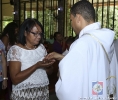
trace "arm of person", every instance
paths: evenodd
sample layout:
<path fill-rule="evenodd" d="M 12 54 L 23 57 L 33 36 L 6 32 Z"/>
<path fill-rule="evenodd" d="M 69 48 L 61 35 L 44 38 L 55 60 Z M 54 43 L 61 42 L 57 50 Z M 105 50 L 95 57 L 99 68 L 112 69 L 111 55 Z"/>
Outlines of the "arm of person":
<path fill-rule="evenodd" d="M 3 78 L 2 89 L 6 89 L 7 87 L 7 67 L 5 55 L 2 51 L 2 64 L 3 74 Z"/>
<path fill-rule="evenodd" d="M 21 62 L 19 61 L 9 61 L 9 66 L 11 79 L 14 85 L 15 83 L 15 85 L 23 81 L 29 77 L 35 70 L 39 68 L 43 68 L 51 66 L 53 63 L 53 62 L 44 63 L 43 61 L 40 61 L 33 65 L 34 66 L 28 66 L 30 67 L 22 71 L 21 70 Z"/>
<path fill-rule="evenodd" d="M 64 55 L 54 52 L 51 53 L 50 53 L 45 57 L 44 61 L 49 61 L 58 60 L 62 60 L 64 57 Z"/>

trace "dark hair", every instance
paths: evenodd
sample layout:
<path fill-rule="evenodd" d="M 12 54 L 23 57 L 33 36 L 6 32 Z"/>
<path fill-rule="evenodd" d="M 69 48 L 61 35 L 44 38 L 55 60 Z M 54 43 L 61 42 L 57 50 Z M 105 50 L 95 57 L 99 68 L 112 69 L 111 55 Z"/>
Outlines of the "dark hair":
<path fill-rule="evenodd" d="M 54 35 L 54 40 L 56 40 L 57 35 L 62 33 L 58 32 L 55 32 Z"/>
<path fill-rule="evenodd" d="M 72 6 L 71 9 L 71 14 L 74 16 L 76 16 L 76 14 L 80 14 L 87 22 L 94 21 L 95 21 L 95 10 L 93 6 L 90 2 L 86 0 L 81 0 L 83 1 L 79 1 Z"/>
<path fill-rule="evenodd" d="M 30 18 L 26 18 L 28 19 L 25 19 L 23 23 L 21 25 L 19 32 L 18 42 L 22 44 L 23 45 L 27 44 L 26 43 L 25 32 L 29 33 L 32 29 L 34 26 L 39 25 L 42 31 L 42 34 L 41 39 L 38 45 L 42 42 L 43 35 L 44 31 L 42 24 L 36 19 Z"/>
<path fill-rule="evenodd" d="M 10 45 L 14 45 L 17 41 L 17 39 L 15 33 L 15 29 L 19 27 L 18 26 L 17 23 L 13 22 L 11 22 L 7 24 L 3 30 L 3 31 L 0 38 L 2 39 L 4 36 L 8 35 L 9 39 L 9 43 Z"/>

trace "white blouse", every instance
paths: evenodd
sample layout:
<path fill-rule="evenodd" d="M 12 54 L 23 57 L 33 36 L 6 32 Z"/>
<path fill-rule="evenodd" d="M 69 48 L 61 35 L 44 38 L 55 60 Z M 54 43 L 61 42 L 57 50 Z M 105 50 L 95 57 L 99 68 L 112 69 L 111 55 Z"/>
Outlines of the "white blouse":
<path fill-rule="evenodd" d="M 35 64 L 39 61 L 43 61 L 42 60 L 44 57 L 45 56 L 47 55 L 47 52 L 45 48 L 41 43 L 36 49 L 30 50 L 24 49 L 16 45 L 12 46 L 9 50 L 7 56 L 7 61 L 17 61 L 21 62 L 21 71 L 22 71 L 30 67 Z M 42 87 L 49 84 L 49 82 L 46 72 L 43 68 L 40 68 L 38 69 L 30 75 L 27 79 L 16 85 L 12 85 L 13 90 L 20 90 L 30 88 L 38 87 Z"/>

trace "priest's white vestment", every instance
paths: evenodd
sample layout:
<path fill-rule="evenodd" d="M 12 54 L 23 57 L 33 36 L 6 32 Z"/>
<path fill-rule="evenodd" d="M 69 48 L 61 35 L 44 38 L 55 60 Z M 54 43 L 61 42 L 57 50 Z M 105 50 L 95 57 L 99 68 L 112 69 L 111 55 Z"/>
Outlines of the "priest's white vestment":
<path fill-rule="evenodd" d="M 115 33 L 112 30 L 104 28 L 101 28 L 101 26 L 99 22 L 97 22 L 87 26 L 82 30 L 81 31 L 79 35 L 79 38 L 73 42 L 69 50 L 69 53 L 60 61 L 59 66 L 60 76 L 57 83 L 56 84 L 56 94 L 59 100 L 109 100 L 109 94 L 114 94 L 115 97 L 113 98 L 117 98 L 116 95 L 118 90 L 117 89 L 117 84 L 116 69 L 118 72 L 118 66 L 115 53 L 114 46 L 113 42 Z M 105 49 L 105 52 L 103 49 L 99 42 L 93 38 L 89 35 L 87 34 L 91 34 L 93 35 L 101 42 Z M 108 59 L 107 57 L 108 54 Z M 110 59 L 110 63 L 109 61 Z"/>

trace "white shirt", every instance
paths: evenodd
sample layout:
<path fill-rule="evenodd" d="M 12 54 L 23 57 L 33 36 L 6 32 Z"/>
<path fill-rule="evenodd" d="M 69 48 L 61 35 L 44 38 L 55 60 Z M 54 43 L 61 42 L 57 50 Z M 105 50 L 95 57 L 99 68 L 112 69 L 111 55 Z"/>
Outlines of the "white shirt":
<path fill-rule="evenodd" d="M 12 46 L 8 52 L 7 57 L 7 61 L 20 61 L 21 63 L 21 71 L 22 71 L 30 67 L 35 64 L 39 61 L 43 61 L 42 60 L 47 53 L 45 48 L 41 43 L 36 49 L 32 50 L 27 50 L 20 47 L 16 45 Z M 45 70 L 40 68 L 38 69 L 25 80 L 22 82 L 16 85 L 12 85 L 13 87 L 13 91 L 16 90 L 20 90 L 30 88 L 36 87 L 40 87 L 40 86 L 42 87 L 49 84 L 48 78 Z"/>
<path fill-rule="evenodd" d="M 69 53 L 60 61 L 59 66 L 60 76 L 58 81 L 56 84 L 56 93 L 59 100 L 94 100 L 100 98 L 99 100 L 108 99 L 109 94 L 112 92 L 114 93 L 113 89 L 114 87 L 112 86 L 116 86 L 116 81 L 114 80 L 112 80 L 112 85 L 110 79 L 107 79 L 108 78 L 110 77 L 112 73 L 110 73 L 111 69 L 111 64 L 109 64 L 108 60 L 105 54 L 103 49 L 99 43 L 90 36 L 85 34 L 89 33 L 97 37 L 103 45 L 105 49 L 108 54 L 110 61 L 111 59 L 112 64 L 115 63 L 114 65 L 114 69 L 115 69 L 117 64 L 116 59 L 116 57 L 113 61 L 113 56 L 115 57 L 114 52 L 114 45 L 113 47 L 112 45 L 113 41 L 114 37 L 114 32 L 108 29 L 103 28 L 102 30 L 101 27 L 100 23 L 96 22 L 98 23 L 94 23 L 87 26 L 81 31 L 79 35 L 79 39 L 73 42 L 69 50 Z M 112 46 L 112 50 L 111 47 L 111 45 Z M 98 90 L 98 91 L 95 90 L 99 89 Z M 98 86 L 99 88 L 96 87 Z"/>

